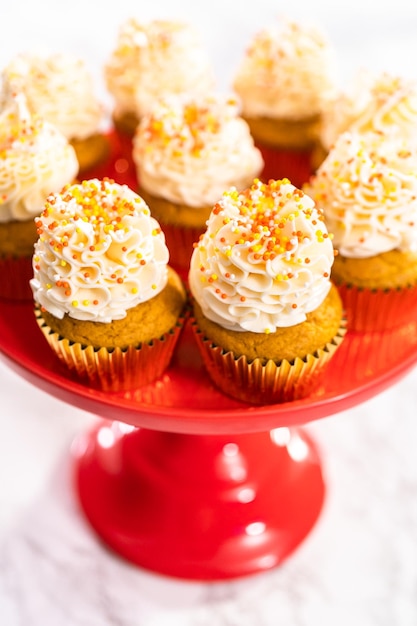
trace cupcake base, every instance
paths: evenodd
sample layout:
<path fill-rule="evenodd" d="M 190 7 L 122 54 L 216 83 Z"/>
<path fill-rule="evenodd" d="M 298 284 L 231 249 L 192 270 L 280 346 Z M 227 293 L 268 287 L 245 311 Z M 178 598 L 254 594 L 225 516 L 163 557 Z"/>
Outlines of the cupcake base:
<path fill-rule="evenodd" d="M 390 330 L 403 326 L 417 319 L 417 285 L 412 287 L 397 289 L 375 290 L 346 285 L 338 285 L 338 289 L 345 307 L 349 329 L 361 332 L 368 332 Z"/>
<path fill-rule="evenodd" d="M 0 258 L 0 298 L 15 301 L 33 301 L 33 295 L 30 286 L 30 281 L 33 277 L 32 256 L 18 258 L 14 257 L 8 257 Z"/>
<path fill-rule="evenodd" d="M 310 178 L 313 172 L 311 161 L 312 157 L 312 150 L 300 150 L 282 149 L 274 148 L 268 145 L 255 142 L 261 153 L 264 160 L 264 167 L 259 177 L 262 181 L 266 183 L 271 179 L 276 180 L 286 178 L 296 187 L 301 188 Z"/>
<path fill-rule="evenodd" d="M 64 338 L 50 328 L 43 319 L 41 310 L 37 306 L 35 313 L 38 324 L 48 343 L 57 356 L 69 369 L 92 387 L 105 391 L 127 391 L 147 385 L 161 376 L 168 366 L 170 362 L 184 323 L 184 318 L 180 318 L 175 326 L 161 337 L 155 339 L 147 343 L 143 343 L 138 346 L 130 346 L 126 348 L 96 348 L 76 342 L 72 342 Z"/>
<path fill-rule="evenodd" d="M 277 179 L 288 178 L 292 184 L 299 188 L 308 181 L 313 171 L 312 166 L 312 154 L 318 138 L 320 119 L 319 114 L 307 118 L 294 120 L 262 117 L 244 117 L 248 124 L 256 145 L 261 151 L 265 165 L 260 177 L 265 182 L 271 179 Z"/>
<path fill-rule="evenodd" d="M 346 331 L 346 323 L 343 319 L 339 329 L 335 337 L 322 348 L 303 358 L 296 358 L 291 361 L 284 359 L 279 362 L 270 359 L 266 361 L 259 358 L 249 361 L 244 355 L 237 358 L 233 352 L 226 352 L 204 336 L 194 321 L 192 326 L 199 350 L 210 377 L 216 386 L 226 394 L 242 401 L 253 404 L 273 404 L 292 401 L 306 397 L 318 387 L 329 361 L 342 341 Z"/>
<path fill-rule="evenodd" d="M 72 139 L 70 142 L 75 151 L 79 165 L 78 178 L 82 178 L 84 174 L 93 168 L 106 161 L 110 155 L 111 149 L 109 140 L 107 136 L 103 134 L 98 133 L 84 139 Z"/>
<path fill-rule="evenodd" d="M 183 274 L 188 271 L 192 254 L 194 248 L 194 244 L 198 242 L 206 227 L 206 222 L 210 215 L 212 206 L 204 206 L 197 208 L 188 206 L 184 204 L 177 204 L 161 197 L 154 196 L 140 187 L 138 192 L 148 205 L 150 209 L 152 216 L 156 218 L 160 225 L 165 235 L 166 241 L 170 254 L 170 265 Z"/>

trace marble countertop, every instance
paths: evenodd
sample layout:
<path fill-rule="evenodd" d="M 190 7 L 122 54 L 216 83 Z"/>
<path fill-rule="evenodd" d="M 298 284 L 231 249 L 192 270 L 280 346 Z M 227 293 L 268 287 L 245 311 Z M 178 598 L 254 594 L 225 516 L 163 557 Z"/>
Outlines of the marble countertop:
<path fill-rule="evenodd" d="M 293 626 L 351 626 L 414 626 L 417 622 L 417 426 L 417 369 L 376 397 L 352 409 L 305 426 L 321 450 L 327 489 L 325 504 L 316 526 L 296 551 L 277 569 L 243 579 L 211 583 L 187 582 L 149 573 L 120 559 L 101 545 L 79 509 L 71 481 L 71 443 L 75 435 L 91 427 L 97 418 L 47 395 L 20 378 L 0 360 L 1 394 L 0 485 L 0 624 L 7 626 L 154 626 L 158 625 L 199 626 L 274 626 L 278 623 Z"/>

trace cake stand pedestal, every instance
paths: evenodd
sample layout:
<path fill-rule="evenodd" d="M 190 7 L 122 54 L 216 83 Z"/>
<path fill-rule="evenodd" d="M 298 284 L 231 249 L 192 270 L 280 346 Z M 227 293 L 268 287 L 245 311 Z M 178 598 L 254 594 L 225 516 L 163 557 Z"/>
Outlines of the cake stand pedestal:
<path fill-rule="evenodd" d="M 280 405 L 250 406 L 226 397 L 209 382 L 190 328 L 186 326 L 171 366 L 160 380 L 134 392 L 110 393 L 94 390 L 70 375 L 51 351 L 37 325 L 32 304 L 0 302 L 0 354 L 12 368 L 30 382 L 65 401 L 103 417 L 93 430 L 78 437 L 73 445 L 75 487 L 82 509 L 99 537 L 118 554 L 140 566 L 159 573 L 190 580 L 217 580 L 234 578 L 267 570 L 280 564 L 310 533 L 321 511 L 325 494 L 325 485 L 320 458 L 315 445 L 303 430 L 302 425 L 312 420 L 332 415 L 366 400 L 393 384 L 417 363 L 417 322 L 388 333 L 348 333 L 334 357 L 322 387 L 306 399 Z"/>
<path fill-rule="evenodd" d="M 304 539 L 316 521 L 323 502 L 324 486 L 319 458 L 312 442 L 303 434 L 284 428 L 269 432 L 232 436 L 210 436 L 164 433 L 139 428 L 128 434 L 122 422 L 100 425 L 95 431 L 79 439 L 74 448 L 76 458 L 76 484 L 82 507 L 90 522 L 100 537 L 119 554 L 145 568 L 172 576 L 197 580 L 222 579 L 250 574 L 276 566 Z"/>

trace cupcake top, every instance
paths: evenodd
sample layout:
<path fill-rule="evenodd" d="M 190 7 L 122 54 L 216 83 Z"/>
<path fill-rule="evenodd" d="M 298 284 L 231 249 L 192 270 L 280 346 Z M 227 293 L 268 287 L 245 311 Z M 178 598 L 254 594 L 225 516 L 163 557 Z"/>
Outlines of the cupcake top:
<path fill-rule="evenodd" d="M 56 54 L 44 55 L 28 53 L 22 53 L 14 58 L 3 70 L 3 84 L 9 84 L 9 88 L 16 92 L 23 92 L 26 97 L 29 109 L 33 112 L 38 114 L 50 122 L 68 139 L 83 139 L 97 132 L 103 120 L 104 111 L 95 96 L 92 78 L 82 60 L 66 54 Z"/>
<path fill-rule="evenodd" d="M 263 166 L 263 160 L 260 152 L 255 146 L 247 124 L 239 115 L 236 101 L 218 96 L 191 97 L 176 95 L 159 101 L 141 121 L 134 137 L 133 157 L 136 163 L 141 186 L 151 194 L 195 208 L 213 205 L 225 190 L 232 186 L 240 189 L 249 185 L 255 176 L 259 175 Z"/>
<path fill-rule="evenodd" d="M 35 301 L 60 320 L 66 314 L 76 319 L 106 322 L 124 318 L 128 309 L 150 299 L 163 290 L 167 282 L 169 253 L 158 222 L 151 217 L 149 209 L 144 200 L 125 185 L 120 185 L 109 179 L 94 179 L 67 186 L 59 193 L 50 195 L 46 202 L 44 211 L 36 222 L 39 236 L 33 257 L 34 277 L 31 283 Z"/>
<path fill-rule="evenodd" d="M 21 221 L 32 219 L 42 211 L 46 198 L 51 192 L 58 191 L 66 184 L 73 181 L 78 172 L 78 163 L 74 149 L 63 135 L 53 126 L 36 115 L 30 114 L 23 94 L 10 94 L 0 104 L 0 222 Z"/>
<path fill-rule="evenodd" d="M 385 72 L 373 78 L 366 73 L 358 74 L 351 91 L 340 94 L 331 107 L 327 110 L 323 120 L 321 140 L 326 149 L 330 149 L 340 134 L 348 130 L 355 132 L 381 132 L 385 134 L 399 133 L 405 137 L 412 137 L 417 138 L 417 82 L 389 74 Z"/>
<path fill-rule="evenodd" d="M 334 235 L 333 245 L 345 257 L 369 257 L 392 250 L 417 251 L 417 149 L 400 137 L 388 137 L 382 133 L 369 133 L 345 132 L 339 137 L 325 160 L 305 189 L 323 210 L 328 227 Z"/>
<path fill-rule="evenodd" d="M 234 82 L 234 88 L 242 101 L 243 113 L 249 117 L 262 117 L 292 119 L 303 119 L 320 114 L 327 102 L 335 96 L 336 68 L 334 51 L 324 34 L 315 26 L 282 19 L 255 34 L 238 69 Z"/>
<path fill-rule="evenodd" d="M 163 94 L 188 92 L 195 93 L 204 93 L 210 91 L 214 84 L 214 72 L 197 33 L 191 25 L 179 21 L 155 20 L 148 23 L 142 23 L 132 17 L 124 23 L 120 29 L 116 46 L 105 68 L 105 75 L 108 88 L 115 100 L 115 115 L 122 115 L 129 112 L 135 112 L 138 118 L 151 109 L 155 100 Z"/>
<path fill-rule="evenodd" d="M 207 224 L 207 229 L 194 250 L 190 264 L 189 281 L 191 292 L 206 317 L 223 327 L 235 331 L 249 331 L 257 333 L 273 333 L 279 327 L 288 327 L 305 321 L 306 314 L 316 309 L 324 300 L 330 289 L 330 273 L 334 258 L 332 242 L 323 220 L 323 214 L 310 197 L 292 185 L 287 178 L 265 184 L 256 179 L 250 188 L 240 193 L 236 190 L 226 191 L 213 209 Z"/>

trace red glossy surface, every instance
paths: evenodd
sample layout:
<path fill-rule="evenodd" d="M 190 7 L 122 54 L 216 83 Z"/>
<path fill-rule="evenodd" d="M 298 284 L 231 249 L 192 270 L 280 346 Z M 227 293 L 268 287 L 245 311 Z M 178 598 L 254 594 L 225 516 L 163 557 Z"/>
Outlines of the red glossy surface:
<path fill-rule="evenodd" d="M 171 365 L 162 378 L 151 385 L 131 392 L 103 392 L 92 389 L 69 373 L 50 349 L 36 323 L 32 303 L 0 301 L 0 353 L 11 367 L 36 386 L 74 405 L 106 418 L 98 429 L 79 439 L 74 447 L 76 458 L 76 488 L 84 511 L 99 536 L 118 553 L 136 564 L 158 572 L 184 578 L 209 580 L 236 577 L 268 569 L 282 562 L 309 533 L 321 509 L 325 490 L 317 450 L 305 434 L 292 427 L 344 410 L 377 394 L 406 374 L 417 363 L 417 322 L 388 333 L 348 333 L 333 359 L 323 384 L 314 394 L 304 400 L 278 405 L 253 406 L 237 402 L 218 391 L 207 377 L 190 328 L 185 328 Z M 90 175 L 100 177 L 106 174 L 135 187 L 134 177 L 113 138 L 112 161 Z"/>
<path fill-rule="evenodd" d="M 139 429 L 126 434 L 125 424 L 105 422 L 92 433 L 79 439 L 73 448 L 78 460 L 76 476 L 77 488 L 83 509 L 96 532 L 116 552 L 138 565 L 166 575 L 196 580 L 228 579 L 255 573 L 277 566 L 295 549 L 311 530 L 321 509 L 324 495 L 324 486 L 318 455 L 312 443 L 304 433 L 283 428 L 271 432 L 236 436 L 212 436 L 180 435 Z"/>
<path fill-rule="evenodd" d="M 15 304 L 0 301 L 0 351 L 8 357 L 9 365 L 34 384 L 68 402 L 105 418 L 114 419 L 138 426 L 162 431 L 192 434 L 222 434 L 267 431 L 280 426 L 300 425 L 312 420 L 337 413 L 369 398 L 392 384 L 411 369 L 417 361 L 417 322 L 391 332 L 362 334 L 349 332 L 334 357 L 323 385 L 312 395 L 303 400 L 277 405 L 253 406 L 241 403 L 224 395 L 214 387 L 207 377 L 190 328 L 186 328 L 180 339 L 173 362 L 162 378 L 151 385 L 131 392 L 101 392 L 90 388 L 82 382 L 71 376 L 51 351 L 37 325 L 31 304 Z"/>

